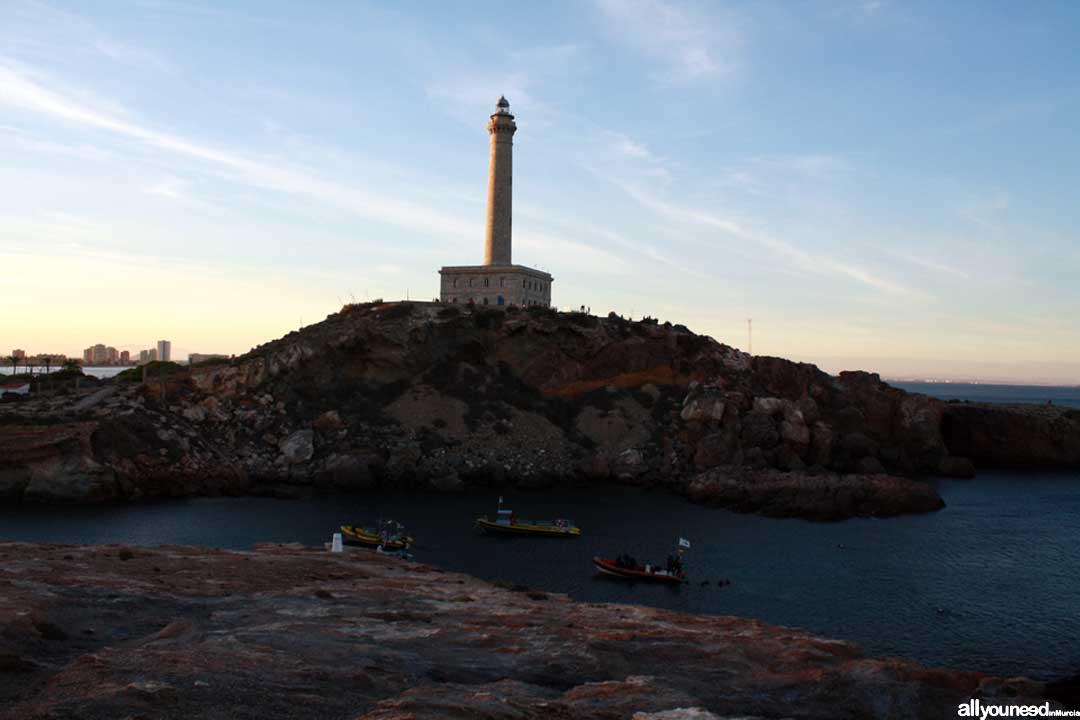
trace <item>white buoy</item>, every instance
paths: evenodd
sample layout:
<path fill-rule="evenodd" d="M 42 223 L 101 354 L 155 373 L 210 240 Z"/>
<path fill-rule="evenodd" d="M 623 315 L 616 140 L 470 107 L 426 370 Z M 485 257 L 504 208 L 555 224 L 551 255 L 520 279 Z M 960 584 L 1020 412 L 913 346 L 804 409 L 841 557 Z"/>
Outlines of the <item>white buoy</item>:
<path fill-rule="evenodd" d="M 333 553 L 339 553 L 343 552 L 342 539 L 341 533 L 334 533 L 332 538 L 331 551 Z"/>

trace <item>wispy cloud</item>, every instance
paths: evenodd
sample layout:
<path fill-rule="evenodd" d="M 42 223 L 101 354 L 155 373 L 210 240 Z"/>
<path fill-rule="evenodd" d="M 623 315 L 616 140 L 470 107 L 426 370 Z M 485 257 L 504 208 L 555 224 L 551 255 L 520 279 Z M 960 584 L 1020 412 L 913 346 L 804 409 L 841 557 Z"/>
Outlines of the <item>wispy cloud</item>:
<path fill-rule="evenodd" d="M 499 93 L 505 96 L 511 101 L 515 111 L 534 105 L 535 101 L 529 89 L 529 77 L 524 73 L 510 73 L 486 72 L 475 74 L 465 72 L 451 77 L 445 77 L 425 88 L 428 99 L 435 105 L 451 116 L 471 126 L 477 125 L 484 112 L 494 112 Z"/>
<path fill-rule="evenodd" d="M 0 103 L 49 116 L 131 140 L 166 153 L 199 161 L 221 172 L 234 181 L 278 192 L 304 197 L 334 206 L 379 222 L 423 232 L 466 237 L 476 234 L 473 223 L 426 206 L 374 193 L 366 189 L 336 182 L 288 165 L 250 158 L 241 154 L 220 149 L 180 135 L 154 129 L 127 118 L 118 118 L 72 99 L 11 68 L 0 65 Z"/>
<path fill-rule="evenodd" d="M 738 44 L 738 35 L 730 18 L 716 19 L 690 8 L 661 0 L 595 0 L 607 27 L 620 42 L 643 53 L 661 64 L 664 69 L 656 75 L 671 80 L 687 80 L 702 79 L 733 72 Z"/>
<path fill-rule="evenodd" d="M 627 272 L 633 255 L 671 268 L 684 275 L 707 279 L 710 275 L 681 261 L 662 251 L 655 244 L 631 239 L 607 227 L 594 224 L 580 217 L 569 218 L 553 214 L 549 209 L 519 204 L 515 211 L 537 225 L 558 228 L 559 234 L 586 235 L 590 238 L 588 247 L 595 249 L 590 257 L 581 260 L 600 261 L 599 265 L 574 264 L 581 266 L 616 268 L 619 273 Z M 614 249 L 604 251 L 604 257 L 598 258 L 594 252 L 600 244 Z M 559 255 L 558 259 L 564 263 L 567 259 Z"/>
<path fill-rule="evenodd" d="M 134 42 L 122 42 L 105 31 L 100 26 L 83 15 L 42 2 L 33 1 L 8 3 L 12 8 L 4 7 L 7 26 L 0 29 L 0 44 L 10 56 L 51 63 L 58 59 L 63 60 L 65 53 L 58 52 L 58 47 L 76 51 L 84 64 L 86 54 L 95 53 L 113 62 L 142 70 L 149 69 L 161 72 L 173 72 L 174 68 L 162 55 Z M 40 35 L 38 29 L 45 30 Z"/>
<path fill-rule="evenodd" d="M 759 170 L 786 175 L 798 175 L 804 178 L 823 181 L 831 181 L 836 180 L 851 172 L 852 167 L 848 160 L 841 156 L 817 153 L 795 154 L 764 156 L 751 159 L 748 165 Z"/>
<path fill-rule="evenodd" d="M 633 158 L 642 159 L 652 159 L 653 155 L 645 144 L 637 141 L 628 135 L 618 133 L 613 135 L 613 146 L 616 152 L 622 155 Z"/>
<path fill-rule="evenodd" d="M 625 258 L 618 254 L 609 252 L 600 247 L 571 240 L 559 235 L 532 230 L 515 234 L 515 247 L 516 261 L 546 270 L 558 266 L 566 267 L 591 268 L 593 272 L 607 274 L 624 274 L 628 271 Z"/>
<path fill-rule="evenodd" d="M 794 186 L 802 190 L 808 186 L 807 181 L 814 181 L 812 186 L 817 187 L 824 183 L 832 184 L 852 176 L 852 166 L 845 158 L 834 155 L 807 153 L 785 155 L 757 156 L 733 164 L 730 169 L 719 176 L 717 181 L 720 186 L 737 189 L 751 195 L 761 196 L 778 194 L 783 188 Z"/>
<path fill-rule="evenodd" d="M 440 111 L 471 127 L 481 123 L 485 113 L 494 111 L 494 104 L 501 93 L 511 102 L 512 111 L 529 117 L 527 132 L 548 127 L 569 117 L 565 111 L 544 101 L 538 88 L 546 88 L 569 77 L 579 77 L 587 65 L 587 55 L 582 47 L 576 44 L 540 45 L 503 49 L 504 38 L 484 38 L 492 55 L 479 64 L 474 58 L 452 58 L 436 55 L 425 60 L 425 71 L 431 78 L 424 89 L 430 103 Z"/>
<path fill-rule="evenodd" d="M 0 148 L 8 148 L 12 153 L 19 152 L 32 153 L 37 156 L 48 155 L 74 157 L 86 160 L 96 161 L 110 159 L 114 157 L 112 153 L 105 149 L 88 143 L 76 144 L 69 144 L 43 138 L 22 128 L 0 125 Z"/>
<path fill-rule="evenodd" d="M 986 231 L 993 233 L 1001 233 L 1004 228 L 1000 218 L 1003 212 L 1009 208 L 1010 202 L 1009 195 L 1003 191 L 998 191 L 987 196 L 971 197 L 969 201 L 957 208 L 956 212 L 962 218 Z"/>
<path fill-rule="evenodd" d="M 187 200 L 187 183 L 181 179 L 173 177 L 163 179 L 144 188 L 146 194 L 159 196 L 175 200 Z"/>
<path fill-rule="evenodd" d="M 171 72 L 173 67 L 158 55 L 142 48 L 118 42 L 110 39 L 103 38 L 94 42 L 94 48 L 99 52 L 115 62 L 141 68 L 150 68 L 164 72 Z"/>
<path fill-rule="evenodd" d="M 944 263 L 923 257 L 914 254 L 885 247 L 877 248 L 888 255 L 921 268 L 963 279 L 970 279 L 970 275 L 962 269 L 948 265 Z"/>
<path fill-rule="evenodd" d="M 849 261 L 839 260 L 822 254 L 813 254 L 763 232 L 748 227 L 742 222 L 704 210 L 671 203 L 643 189 L 612 178 L 607 178 L 646 209 L 678 222 L 719 230 L 730 237 L 762 247 L 790 266 L 809 273 L 844 277 L 885 293 L 913 298 L 927 299 L 925 293 L 880 276 Z"/>

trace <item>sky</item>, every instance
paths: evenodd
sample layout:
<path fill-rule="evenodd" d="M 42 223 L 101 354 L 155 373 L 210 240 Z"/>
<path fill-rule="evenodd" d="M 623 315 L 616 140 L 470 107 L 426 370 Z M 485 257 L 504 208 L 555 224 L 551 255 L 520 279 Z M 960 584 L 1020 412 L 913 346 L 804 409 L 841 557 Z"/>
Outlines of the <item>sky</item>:
<path fill-rule="evenodd" d="M 480 263 L 483 252 L 489 116 L 504 93 L 519 126 L 514 139 L 514 261 L 553 273 L 553 304 L 673 321 L 747 350 L 747 318 L 753 318 L 753 352 L 818 363 L 824 370 L 867 369 L 885 376 L 1080 383 L 1080 4 L 1069 2 L 676 2 L 672 0 L 574 0 L 570 2 L 209 2 L 150 0 L 72 3 L 0 1 L 0 355 L 15 348 L 72 355 L 97 342 L 133 351 L 170 338 L 175 353 L 241 353 L 361 300 L 435 297 L 440 266 Z"/>

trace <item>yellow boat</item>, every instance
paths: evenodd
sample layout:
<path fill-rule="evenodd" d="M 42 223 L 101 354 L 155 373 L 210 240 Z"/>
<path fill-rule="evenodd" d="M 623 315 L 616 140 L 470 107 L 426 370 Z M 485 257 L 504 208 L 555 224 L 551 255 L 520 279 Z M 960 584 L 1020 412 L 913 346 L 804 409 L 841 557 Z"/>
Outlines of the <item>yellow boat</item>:
<path fill-rule="evenodd" d="M 502 507 L 502 498 L 500 498 L 496 517 L 493 521 L 486 516 L 477 519 L 475 523 L 476 527 L 487 533 L 497 534 L 571 538 L 580 536 L 582 530 L 574 525 L 573 521 L 564 519 L 546 520 L 536 520 L 520 519 L 515 516 L 513 511 Z"/>
<path fill-rule="evenodd" d="M 393 521 L 387 521 L 382 524 L 383 530 L 349 525 L 340 526 L 344 542 L 348 544 L 374 548 L 381 546 L 387 550 L 404 550 L 414 543 L 414 538 L 405 534 L 404 529 L 400 524 Z"/>

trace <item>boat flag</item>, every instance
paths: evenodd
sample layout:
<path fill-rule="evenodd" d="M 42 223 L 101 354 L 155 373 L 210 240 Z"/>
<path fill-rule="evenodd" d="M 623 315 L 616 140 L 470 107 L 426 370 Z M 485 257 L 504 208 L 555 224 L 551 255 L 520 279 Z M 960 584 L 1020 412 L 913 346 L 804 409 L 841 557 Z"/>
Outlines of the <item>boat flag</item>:
<path fill-rule="evenodd" d="M 684 538 L 679 537 L 679 547 L 689 549 L 691 546 L 690 542 Z"/>

